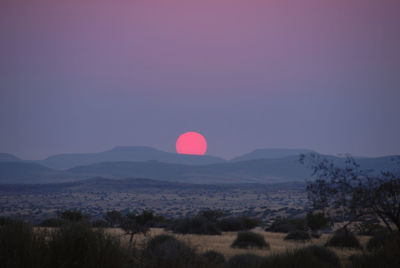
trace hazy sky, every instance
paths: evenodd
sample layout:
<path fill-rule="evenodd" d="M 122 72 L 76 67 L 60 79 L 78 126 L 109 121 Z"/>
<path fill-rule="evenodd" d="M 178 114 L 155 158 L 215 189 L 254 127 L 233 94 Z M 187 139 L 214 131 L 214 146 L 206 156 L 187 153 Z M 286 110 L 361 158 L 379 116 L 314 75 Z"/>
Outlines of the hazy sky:
<path fill-rule="evenodd" d="M 208 154 L 229 158 L 259 148 L 276 147 L 313 149 L 323 153 L 349 153 L 370 156 L 400 153 L 400 0 L 307 0 L 180 0 L 72 1 L 0 0 L 0 152 L 12 153 L 24 158 L 35 159 L 62 152 L 99 152 L 118 145 L 146 145 L 173 152 L 176 139 L 184 131 L 198 131 L 206 137 L 209 147 Z"/>

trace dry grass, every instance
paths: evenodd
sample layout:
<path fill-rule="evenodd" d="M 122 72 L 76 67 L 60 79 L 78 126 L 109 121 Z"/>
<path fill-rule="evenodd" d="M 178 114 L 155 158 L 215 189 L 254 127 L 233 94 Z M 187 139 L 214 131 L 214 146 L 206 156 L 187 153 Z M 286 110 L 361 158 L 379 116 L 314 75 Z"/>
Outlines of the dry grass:
<path fill-rule="evenodd" d="M 150 238 L 160 234 L 169 234 L 193 247 L 199 252 L 204 252 L 208 250 L 214 250 L 221 253 L 228 258 L 238 254 L 250 253 L 262 256 L 267 256 L 273 254 L 278 254 L 286 251 L 311 245 L 316 245 L 323 246 L 331 235 L 324 234 L 318 239 L 313 238 L 311 241 L 305 242 L 296 242 L 284 240 L 286 234 L 280 233 L 265 232 L 260 228 L 256 228 L 251 231 L 262 234 L 270 246 L 270 249 L 246 249 L 230 248 L 237 235 L 237 232 L 223 232 L 223 234 L 219 236 L 207 235 L 190 235 L 172 234 L 174 233 L 158 228 L 152 228 L 150 232 L 145 236 L 143 235 L 137 235 L 134 239 L 137 246 L 141 247 Z M 331 248 L 338 256 L 343 264 L 346 262 L 349 256 L 357 253 L 361 253 L 361 250 L 345 249 Z M 108 229 L 107 232 L 121 238 L 122 242 L 128 244 L 128 238 L 121 229 Z M 364 247 L 370 237 L 364 236 L 358 236 L 360 242 Z"/>

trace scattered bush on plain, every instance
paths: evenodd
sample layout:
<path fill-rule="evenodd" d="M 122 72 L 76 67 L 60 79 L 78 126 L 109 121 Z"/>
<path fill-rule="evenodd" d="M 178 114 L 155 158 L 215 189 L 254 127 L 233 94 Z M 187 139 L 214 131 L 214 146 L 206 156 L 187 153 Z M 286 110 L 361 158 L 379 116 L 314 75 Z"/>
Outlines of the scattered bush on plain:
<path fill-rule="evenodd" d="M 265 248 L 269 249 L 269 245 L 261 234 L 259 234 L 252 232 L 246 231 L 242 231 L 237 234 L 237 238 L 234 241 L 231 246 L 234 248 Z"/>
<path fill-rule="evenodd" d="M 361 249 L 362 247 L 359 241 L 355 235 L 351 232 L 345 229 L 340 229 L 334 233 L 326 243 L 325 246 L 335 247 L 344 248 L 350 248 Z"/>

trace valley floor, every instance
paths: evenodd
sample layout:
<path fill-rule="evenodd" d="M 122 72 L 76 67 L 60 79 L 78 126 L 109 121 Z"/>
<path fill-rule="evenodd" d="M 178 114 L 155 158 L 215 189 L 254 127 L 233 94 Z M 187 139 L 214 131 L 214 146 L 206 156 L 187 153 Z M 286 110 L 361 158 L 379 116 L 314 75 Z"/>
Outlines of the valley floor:
<path fill-rule="evenodd" d="M 152 228 L 150 232 L 145 236 L 141 235 L 134 236 L 135 244 L 140 247 L 152 237 L 161 234 L 169 234 L 186 243 L 197 250 L 200 253 L 210 250 L 214 250 L 223 254 L 227 259 L 235 255 L 248 253 L 263 256 L 268 256 L 272 254 L 284 253 L 288 250 L 299 248 L 312 245 L 324 245 L 330 236 L 329 234 L 323 234 L 319 239 L 313 239 L 309 242 L 295 242 L 283 240 L 286 234 L 282 233 L 265 232 L 260 228 L 255 228 L 253 231 L 264 236 L 265 240 L 269 243 L 271 249 L 246 249 L 230 248 L 237 235 L 237 232 L 225 232 L 221 235 L 211 235 L 173 234 L 172 232 L 166 231 L 160 228 Z M 331 249 L 338 255 L 342 263 L 343 264 L 347 263 L 349 256 L 363 252 L 361 250 L 351 249 L 341 249 L 332 247 Z M 129 238 L 120 228 L 108 228 L 107 232 L 121 239 L 123 243 L 128 244 Z M 364 249 L 367 242 L 371 237 L 368 236 L 357 236 Z"/>
<path fill-rule="evenodd" d="M 290 216 L 295 217 L 304 216 L 304 208 L 307 202 L 304 184 L 296 183 L 261 185 L 262 184 L 212 185 L 171 184 L 167 187 L 158 185 L 118 185 L 101 185 L 94 183 L 89 185 L 83 184 L 61 185 L 0 185 L 0 216 L 22 219 L 29 222 L 38 223 L 44 219 L 57 217 L 57 212 L 76 209 L 96 219 L 102 218 L 107 211 L 116 210 L 126 213 L 130 212 L 139 213 L 144 209 L 152 210 L 155 214 L 165 216 L 169 218 L 177 218 L 196 215 L 200 210 L 215 209 L 222 209 L 229 215 L 247 215 L 267 222 L 279 216 L 283 217 Z"/>

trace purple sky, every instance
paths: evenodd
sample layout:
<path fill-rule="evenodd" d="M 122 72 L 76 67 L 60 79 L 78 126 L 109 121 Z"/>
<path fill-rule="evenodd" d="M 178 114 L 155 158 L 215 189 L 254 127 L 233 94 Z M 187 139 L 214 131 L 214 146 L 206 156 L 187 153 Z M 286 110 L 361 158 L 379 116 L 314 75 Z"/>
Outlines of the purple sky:
<path fill-rule="evenodd" d="M 349 152 L 355 155 L 373 156 L 400 153 L 400 1 L 396 0 L 295 0 L 188 0 L 74 1 L 0 0 L 0 152 L 13 153 L 23 158 L 34 159 L 62 152 L 99 152 L 118 145 L 146 145 L 173 152 L 177 138 L 182 132 L 193 131 L 202 133 L 208 141 L 208 154 L 230 158 L 257 148 L 277 147 L 313 149 L 320 152 L 333 154 Z"/>

